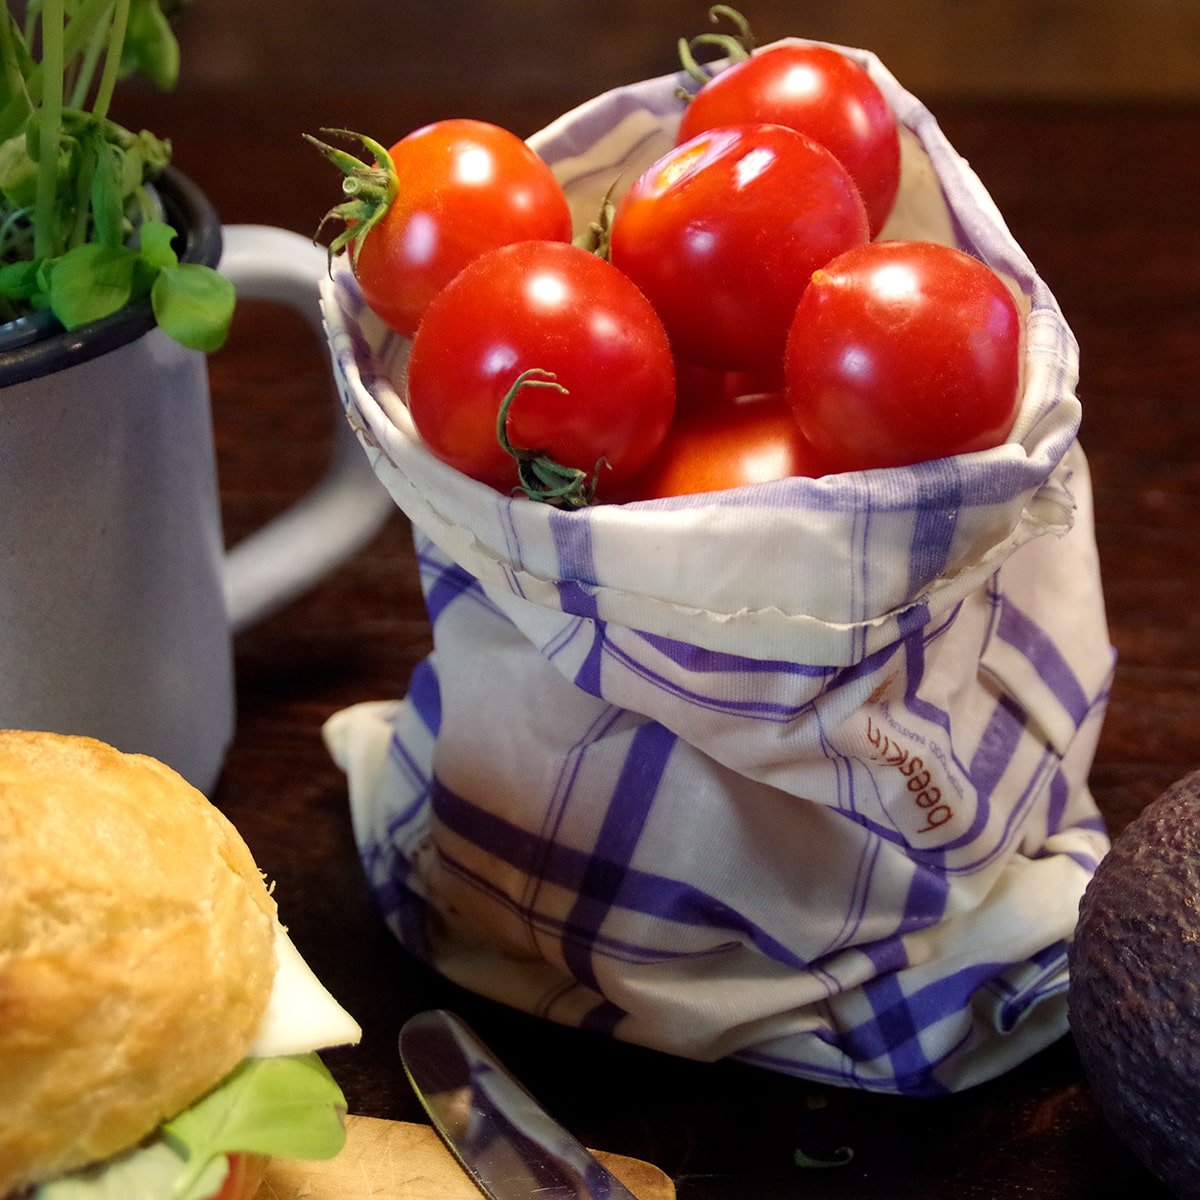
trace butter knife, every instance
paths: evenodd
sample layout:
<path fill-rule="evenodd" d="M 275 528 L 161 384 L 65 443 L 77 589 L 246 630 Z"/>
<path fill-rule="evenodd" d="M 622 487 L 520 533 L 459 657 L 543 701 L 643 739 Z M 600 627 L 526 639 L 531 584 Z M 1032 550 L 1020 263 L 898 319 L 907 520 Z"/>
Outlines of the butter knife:
<path fill-rule="evenodd" d="M 399 1050 L 406 1074 L 437 1132 L 482 1192 L 493 1200 L 637 1200 L 629 1190 L 575 1138 L 556 1123 L 459 1018 L 443 1010 L 429 1010 L 409 1019 L 400 1032 Z"/>

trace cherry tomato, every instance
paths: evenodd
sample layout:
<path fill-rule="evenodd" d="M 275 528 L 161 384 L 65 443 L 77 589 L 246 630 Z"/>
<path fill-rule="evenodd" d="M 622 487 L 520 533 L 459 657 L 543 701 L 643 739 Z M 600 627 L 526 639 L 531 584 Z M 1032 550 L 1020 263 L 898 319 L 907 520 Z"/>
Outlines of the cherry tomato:
<path fill-rule="evenodd" d="M 675 362 L 676 380 L 676 415 L 716 404 L 724 404 L 746 398 L 784 393 L 786 387 L 782 359 L 777 365 L 757 371 L 724 371 L 699 365 L 677 357 Z"/>
<path fill-rule="evenodd" d="M 993 447 L 1004 441 L 1012 427 L 1018 403 L 1021 320 L 1011 293 L 998 276 L 978 260 L 958 250 L 926 242 L 883 242 L 852 249 L 815 274 L 798 307 L 788 340 L 786 371 L 789 396 L 799 424 L 820 455 L 836 471 L 901 465 Z"/>
<path fill-rule="evenodd" d="M 688 103 L 681 120 L 678 138 L 680 143 L 714 127 L 756 122 L 781 124 L 805 134 L 830 151 L 847 169 L 860 190 L 867 209 L 872 237 L 878 234 L 893 206 L 900 178 L 900 149 L 897 120 L 884 96 L 865 69 L 844 54 L 827 46 L 787 43 L 764 49 L 716 74 Z"/>
<path fill-rule="evenodd" d="M 817 477 L 825 472 L 815 453 L 799 429 L 784 395 L 777 394 L 727 402 L 678 418 L 659 454 L 644 474 L 637 479 L 623 499 L 647 499 L 711 492 L 793 476 Z"/>
<path fill-rule="evenodd" d="M 221 1188 L 211 1200 L 247 1200 L 249 1187 L 257 1181 L 259 1174 L 257 1163 L 263 1160 L 258 1156 L 249 1156 L 236 1153 L 227 1155 L 229 1165 L 228 1170 Z"/>
<path fill-rule="evenodd" d="M 868 225 L 864 205 L 850 176 L 831 154 L 803 135 L 777 125 L 748 125 L 712 130 L 674 148 L 644 172 L 618 201 L 611 225 L 611 261 L 634 281 L 655 306 L 679 355 L 701 364 L 732 370 L 764 368 L 781 360 L 792 315 L 813 271 L 847 248 L 867 241 Z"/>
<path fill-rule="evenodd" d="M 548 166 L 517 136 L 498 126 L 468 118 L 439 121 L 411 133 L 391 147 L 389 152 L 397 177 L 397 193 L 383 217 L 371 227 L 357 248 L 353 267 L 365 300 L 381 319 L 404 336 L 411 336 L 429 303 L 474 257 L 497 246 L 528 239 L 569 241 L 572 235 L 571 216 L 564 192 Z"/>
<path fill-rule="evenodd" d="M 559 463 L 592 476 L 603 459 L 598 479 L 601 494 L 641 471 L 662 445 L 674 412 L 674 369 L 667 336 L 649 302 L 613 265 L 578 247 L 554 242 L 525 242 L 490 251 L 468 266 L 430 305 L 413 341 L 408 372 L 409 410 L 431 452 L 470 476 L 507 492 L 519 482 L 515 462 L 498 441 L 497 418 L 503 400 L 524 371 L 550 372 L 560 388 L 526 386 L 513 398 L 505 426 L 513 447 L 543 452 Z"/>

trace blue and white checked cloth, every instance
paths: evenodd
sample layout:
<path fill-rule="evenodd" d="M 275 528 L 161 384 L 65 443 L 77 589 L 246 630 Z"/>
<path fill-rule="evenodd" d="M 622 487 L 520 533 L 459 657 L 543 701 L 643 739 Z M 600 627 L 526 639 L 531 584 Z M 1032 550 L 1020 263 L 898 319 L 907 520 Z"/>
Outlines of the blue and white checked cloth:
<path fill-rule="evenodd" d="M 784 480 L 727 493 L 564 512 L 500 495 L 441 464 L 422 448 L 403 402 L 404 343 L 379 327 L 340 263 L 322 293 L 332 356 L 347 410 L 382 481 L 413 523 L 435 650 L 415 671 L 404 700 L 367 701 L 334 715 L 324 734 L 345 774 L 363 863 L 387 921 L 408 948 L 466 987 L 537 1014 L 697 1059 L 732 1058 L 830 1083 L 926 1096 L 964 1088 L 1005 1070 L 1065 1032 L 1066 945 L 1083 888 L 1109 843 L 1086 783 L 1113 668 L 1093 533 L 1087 464 L 1078 446 L 1077 348 L 1060 312 L 973 173 L 946 142 L 930 114 L 869 55 L 850 50 L 879 80 L 905 124 L 903 194 L 885 236 L 931 237 L 967 248 L 1009 279 L 1026 312 L 1022 409 L 1010 443 L 991 451 L 899 470 Z M 678 108 L 671 76 L 601 95 L 531 139 L 567 185 L 580 224 L 591 218 L 618 168 L 630 177 L 670 145 Z"/>

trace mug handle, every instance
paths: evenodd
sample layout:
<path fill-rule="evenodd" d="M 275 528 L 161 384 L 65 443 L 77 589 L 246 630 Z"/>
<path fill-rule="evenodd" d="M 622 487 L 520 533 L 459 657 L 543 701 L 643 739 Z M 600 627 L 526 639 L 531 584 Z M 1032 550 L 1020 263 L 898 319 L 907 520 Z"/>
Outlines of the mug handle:
<path fill-rule="evenodd" d="M 235 634 L 296 598 L 367 543 L 395 510 L 389 495 L 377 479 L 339 404 L 330 460 L 324 476 L 305 496 L 227 552 L 224 565 L 224 590 L 230 629 Z M 323 341 L 323 327 L 319 304 L 319 280 L 327 270 L 327 253 L 302 235 L 278 227 L 234 224 L 223 228 L 223 252 L 217 269 L 234 283 L 240 298 L 276 301 L 301 312 Z"/>

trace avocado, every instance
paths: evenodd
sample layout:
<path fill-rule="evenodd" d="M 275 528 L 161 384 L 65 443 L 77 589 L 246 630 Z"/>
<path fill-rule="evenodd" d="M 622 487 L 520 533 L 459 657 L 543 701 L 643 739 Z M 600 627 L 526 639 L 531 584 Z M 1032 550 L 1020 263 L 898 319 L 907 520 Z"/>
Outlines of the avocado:
<path fill-rule="evenodd" d="M 1102 1114 L 1141 1161 L 1183 1200 L 1200 1200 L 1200 770 L 1171 785 L 1117 836 L 1082 896 L 1076 933 L 1069 950 L 1068 1014 L 1071 1030 L 1092 1095 Z"/>

